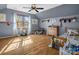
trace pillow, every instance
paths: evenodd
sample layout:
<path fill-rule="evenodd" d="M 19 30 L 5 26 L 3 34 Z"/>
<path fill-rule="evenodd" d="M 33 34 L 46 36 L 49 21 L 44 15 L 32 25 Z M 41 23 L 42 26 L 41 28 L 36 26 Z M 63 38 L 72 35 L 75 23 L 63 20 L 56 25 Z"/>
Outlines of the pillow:
<path fill-rule="evenodd" d="M 68 29 L 67 32 L 70 36 L 71 35 L 79 34 L 78 30 L 76 29 Z"/>

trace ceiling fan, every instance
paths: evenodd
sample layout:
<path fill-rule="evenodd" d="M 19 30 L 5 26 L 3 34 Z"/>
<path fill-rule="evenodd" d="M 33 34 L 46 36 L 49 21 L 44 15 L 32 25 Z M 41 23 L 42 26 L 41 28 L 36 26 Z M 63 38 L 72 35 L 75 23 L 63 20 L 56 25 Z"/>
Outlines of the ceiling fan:
<path fill-rule="evenodd" d="M 22 8 L 27 8 L 31 9 L 27 11 L 30 12 L 30 11 L 35 10 L 36 12 L 40 12 L 37 10 L 43 10 L 45 8 L 37 7 L 36 4 L 32 4 L 31 7 L 24 7 Z"/>

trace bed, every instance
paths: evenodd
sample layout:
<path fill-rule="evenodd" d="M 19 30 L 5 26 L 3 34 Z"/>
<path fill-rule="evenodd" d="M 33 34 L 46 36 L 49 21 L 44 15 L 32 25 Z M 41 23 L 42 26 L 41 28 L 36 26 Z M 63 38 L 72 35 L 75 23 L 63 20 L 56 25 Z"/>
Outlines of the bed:
<path fill-rule="evenodd" d="M 71 28 L 67 29 L 67 32 L 62 35 L 60 35 L 60 37 L 67 38 L 67 42 L 65 43 L 63 47 L 60 47 L 60 54 L 70 55 L 73 54 L 77 54 L 75 53 L 79 54 L 79 29 L 69 29 Z M 72 47 L 73 46 L 75 47 Z"/>

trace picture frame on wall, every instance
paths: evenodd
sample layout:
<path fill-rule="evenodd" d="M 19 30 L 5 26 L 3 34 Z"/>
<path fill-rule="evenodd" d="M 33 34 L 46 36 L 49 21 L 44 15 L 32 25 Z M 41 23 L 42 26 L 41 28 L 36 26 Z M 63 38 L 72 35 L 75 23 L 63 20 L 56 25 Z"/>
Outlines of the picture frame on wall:
<path fill-rule="evenodd" d="M 6 20 L 6 14 L 2 13 L 0 13 L 0 22 L 5 22 Z"/>

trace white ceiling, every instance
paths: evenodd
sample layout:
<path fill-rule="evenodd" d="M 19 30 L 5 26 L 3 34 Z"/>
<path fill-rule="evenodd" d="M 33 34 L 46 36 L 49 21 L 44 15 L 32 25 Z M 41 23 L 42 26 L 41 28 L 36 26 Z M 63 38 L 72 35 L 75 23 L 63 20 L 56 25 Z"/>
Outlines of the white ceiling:
<path fill-rule="evenodd" d="M 26 8 L 22 8 L 25 7 L 31 7 L 31 4 L 8 4 L 7 7 L 8 8 L 21 11 L 33 14 L 36 14 L 37 12 L 33 10 L 30 12 L 27 11 L 30 9 Z M 36 4 L 37 7 L 43 7 L 44 9 L 43 10 L 39 10 L 39 12 L 41 12 L 49 9 L 52 8 L 62 5 L 60 4 Z"/>

